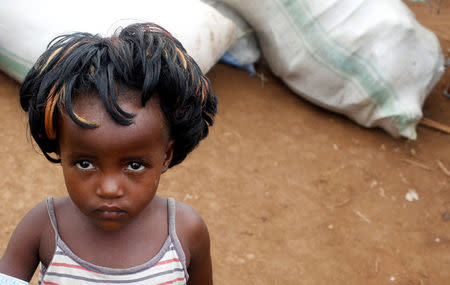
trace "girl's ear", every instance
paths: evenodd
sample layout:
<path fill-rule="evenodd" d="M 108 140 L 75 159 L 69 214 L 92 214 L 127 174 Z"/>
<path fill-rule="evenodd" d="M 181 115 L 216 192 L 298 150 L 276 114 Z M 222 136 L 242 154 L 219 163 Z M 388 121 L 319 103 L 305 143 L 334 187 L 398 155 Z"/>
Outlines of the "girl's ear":
<path fill-rule="evenodd" d="M 58 142 L 55 153 L 58 160 L 61 160 L 60 147 L 59 143 Z"/>
<path fill-rule="evenodd" d="M 57 156 L 59 160 L 61 158 L 60 153 L 60 146 L 58 142 L 55 153 Z"/>
<path fill-rule="evenodd" d="M 165 152 L 165 156 L 161 173 L 162 173 L 166 172 L 169 166 L 173 156 L 174 144 L 174 140 L 172 139 L 171 138 L 167 145 L 166 151 Z"/>

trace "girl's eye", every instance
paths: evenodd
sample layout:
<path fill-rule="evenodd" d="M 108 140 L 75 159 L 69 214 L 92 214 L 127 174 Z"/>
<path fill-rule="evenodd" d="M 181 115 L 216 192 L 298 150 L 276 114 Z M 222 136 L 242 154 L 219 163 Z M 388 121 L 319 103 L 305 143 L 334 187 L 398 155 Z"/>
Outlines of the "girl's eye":
<path fill-rule="evenodd" d="M 136 171 L 140 171 L 144 169 L 145 167 L 142 163 L 136 162 L 132 162 L 128 164 L 127 169 L 127 170 Z"/>
<path fill-rule="evenodd" d="M 76 165 L 79 169 L 84 170 L 90 170 L 94 169 L 94 167 L 92 163 L 86 160 L 84 160 L 77 162 Z"/>

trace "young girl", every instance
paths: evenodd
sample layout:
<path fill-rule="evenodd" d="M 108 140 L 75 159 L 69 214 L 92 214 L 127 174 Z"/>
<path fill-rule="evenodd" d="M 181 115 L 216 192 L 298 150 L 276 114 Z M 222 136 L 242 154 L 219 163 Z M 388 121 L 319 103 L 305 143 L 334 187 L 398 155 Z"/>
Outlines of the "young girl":
<path fill-rule="evenodd" d="M 187 205 L 156 195 L 160 175 L 184 159 L 208 133 L 209 126 L 213 124 L 217 101 L 208 80 L 182 46 L 169 32 L 154 24 L 147 23 L 130 25 L 109 39 L 84 33 L 77 33 L 56 38 L 40 58 L 24 80 L 20 92 L 21 105 L 29 114 L 29 124 L 32 136 L 48 160 L 61 164 L 68 193 L 66 197 L 43 201 L 30 211 L 18 225 L 0 262 L 0 284 L 20 284 L 31 279 L 39 262 L 41 266 L 39 284 L 198 284 L 212 284 L 212 276 L 209 235 L 206 226 L 199 215 Z"/>

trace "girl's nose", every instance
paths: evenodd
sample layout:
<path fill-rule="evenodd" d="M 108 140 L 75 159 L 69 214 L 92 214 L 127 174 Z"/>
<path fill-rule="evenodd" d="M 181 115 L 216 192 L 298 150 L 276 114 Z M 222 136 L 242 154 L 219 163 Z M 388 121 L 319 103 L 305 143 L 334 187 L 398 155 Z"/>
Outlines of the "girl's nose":
<path fill-rule="evenodd" d="M 120 177 L 118 177 L 114 175 L 103 175 L 99 184 L 96 190 L 96 193 L 99 197 L 107 199 L 119 198 L 123 196 L 124 193 L 120 182 Z"/>

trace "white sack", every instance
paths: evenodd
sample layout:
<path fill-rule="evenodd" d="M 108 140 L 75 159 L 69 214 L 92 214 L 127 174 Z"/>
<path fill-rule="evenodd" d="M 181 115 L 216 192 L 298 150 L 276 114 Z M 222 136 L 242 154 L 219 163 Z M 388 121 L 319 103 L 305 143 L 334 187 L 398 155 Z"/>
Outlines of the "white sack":
<path fill-rule="evenodd" d="M 256 63 L 259 59 L 261 54 L 258 44 L 257 38 L 254 32 L 252 31 L 250 26 L 241 15 L 238 14 L 237 11 L 232 8 L 228 5 L 224 3 L 219 0 L 201 0 L 202 2 L 207 4 L 214 8 L 224 16 L 232 21 L 236 25 L 237 29 L 237 39 L 233 44 L 227 51 L 239 64 L 243 65 L 252 64 Z"/>
<path fill-rule="evenodd" d="M 412 139 L 416 138 L 415 126 L 421 118 L 423 102 L 444 71 L 442 52 L 436 36 L 417 22 L 412 12 L 399 0 L 220 0 L 236 9 L 250 24 L 256 32 L 264 55 L 273 72 L 283 80 L 294 92 L 316 104 L 333 111 L 344 114 L 365 127 L 381 127 L 395 137 L 402 136 Z"/>
<path fill-rule="evenodd" d="M 234 41 L 236 36 L 236 28 L 233 23 L 209 6 L 197 0 L 131 0 L 123 1 L 89 0 L 66 1 L 44 0 L 37 1 L 19 0 L 0 0 L 0 68 L 20 82 L 37 59 L 44 51 L 50 41 L 58 35 L 76 32 L 87 32 L 104 36 L 110 36 L 119 27 L 123 27 L 134 22 L 153 22 L 162 26 L 175 36 L 183 45 L 190 56 L 194 58 L 204 73 L 211 68 Z"/>

